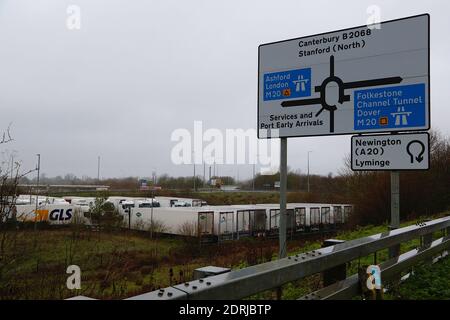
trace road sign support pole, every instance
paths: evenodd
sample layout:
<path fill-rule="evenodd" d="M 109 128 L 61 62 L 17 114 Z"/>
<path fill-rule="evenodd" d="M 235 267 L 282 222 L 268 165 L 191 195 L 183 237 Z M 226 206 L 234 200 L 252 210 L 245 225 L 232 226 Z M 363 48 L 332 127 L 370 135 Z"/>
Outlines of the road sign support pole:
<path fill-rule="evenodd" d="M 286 200 L 287 182 L 287 137 L 282 137 L 280 143 L 281 141 L 280 152 L 280 211 L 279 234 L 279 259 L 286 257 L 286 206 L 287 198 Z"/>
<path fill-rule="evenodd" d="M 391 174 L 391 226 L 394 230 L 395 229 L 399 228 L 400 222 L 399 208 L 400 206 L 400 198 L 399 196 L 400 190 L 399 171 L 392 171 Z"/>
<path fill-rule="evenodd" d="M 400 215 L 399 211 L 400 207 L 400 175 L 399 171 L 391 171 L 390 177 L 391 183 L 391 216 L 390 229 L 393 230 L 399 228 L 400 224 Z M 399 255 L 400 248 L 397 244 L 389 249 L 389 255 L 391 258 Z"/>
<path fill-rule="evenodd" d="M 287 256 L 286 243 L 286 224 L 287 216 L 286 212 L 287 196 L 286 197 L 287 189 L 287 138 L 283 136 L 280 140 L 280 205 L 279 228 L 279 259 L 285 258 Z M 281 300 L 282 296 L 282 287 L 278 287 L 276 291 L 276 296 L 277 300 Z"/>
<path fill-rule="evenodd" d="M 151 221 L 150 234 L 150 238 L 153 239 L 153 231 L 154 227 L 153 216 L 154 197 L 154 184 L 152 187 L 152 191 L 151 198 L 152 196 L 151 203 Z"/>

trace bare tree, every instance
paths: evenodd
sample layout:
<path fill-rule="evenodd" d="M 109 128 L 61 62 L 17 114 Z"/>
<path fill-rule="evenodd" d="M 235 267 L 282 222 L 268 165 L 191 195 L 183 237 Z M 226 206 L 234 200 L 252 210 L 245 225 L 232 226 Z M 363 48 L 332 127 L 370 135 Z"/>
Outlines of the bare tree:
<path fill-rule="evenodd" d="M 4 273 L 12 263 L 14 263 L 19 256 L 20 258 L 20 253 L 15 246 L 17 242 L 17 232 L 15 232 L 17 224 L 17 216 L 16 203 L 19 193 L 19 183 L 21 179 L 34 170 L 22 172 L 20 168 L 21 166 L 19 160 L 12 163 L 8 160 L 2 161 L 0 163 L 0 283 L 4 274 Z M 5 132 L 3 132 L 0 142 L 0 146 L 13 141 L 10 132 L 11 123 Z"/>
<path fill-rule="evenodd" d="M 7 128 L 2 134 L 2 139 L 0 140 L 0 144 L 4 144 L 13 141 L 12 137 L 11 136 L 10 131 L 12 123 L 10 123 Z"/>

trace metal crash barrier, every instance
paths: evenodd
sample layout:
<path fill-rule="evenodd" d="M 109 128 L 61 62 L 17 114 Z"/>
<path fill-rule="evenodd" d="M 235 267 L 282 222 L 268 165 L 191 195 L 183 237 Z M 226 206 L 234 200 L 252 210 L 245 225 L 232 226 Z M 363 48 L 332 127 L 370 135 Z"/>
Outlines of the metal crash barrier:
<path fill-rule="evenodd" d="M 199 299 L 241 299 L 261 292 L 279 287 L 287 283 L 294 281 L 344 265 L 348 262 L 367 256 L 381 250 L 415 239 L 425 239 L 420 248 L 402 254 L 381 264 L 382 278 L 387 280 L 421 261 L 448 249 L 450 245 L 450 217 L 444 217 L 427 222 L 348 241 L 308 252 L 226 273 L 180 284 L 128 298 L 132 300 Z M 305 297 L 305 299 L 348 299 L 357 294 L 358 288 L 358 278 L 356 274 L 320 290 Z M 432 241 L 433 232 L 443 230 L 447 235 Z"/>

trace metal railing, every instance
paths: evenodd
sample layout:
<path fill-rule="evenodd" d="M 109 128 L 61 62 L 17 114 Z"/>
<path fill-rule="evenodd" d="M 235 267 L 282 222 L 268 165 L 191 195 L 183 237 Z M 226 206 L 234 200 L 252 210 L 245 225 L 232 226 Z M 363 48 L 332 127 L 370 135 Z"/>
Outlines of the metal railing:
<path fill-rule="evenodd" d="M 352 261 L 386 249 L 398 246 L 402 243 L 416 239 L 421 239 L 421 247 L 394 257 L 380 265 L 383 281 L 391 279 L 420 261 L 434 256 L 450 248 L 450 216 L 430 221 L 353 240 L 348 241 L 324 248 L 253 266 L 219 275 L 180 284 L 151 292 L 128 298 L 132 300 L 200 299 L 241 299 L 268 290 L 278 288 L 285 284 L 319 273 L 326 272 Z M 348 299 L 358 294 L 359 286 L 358 275 L 353 275 L 304 297 L 304 299 Z M 441 230 L 447 235 L 433 241 L 433 233 Z"/>

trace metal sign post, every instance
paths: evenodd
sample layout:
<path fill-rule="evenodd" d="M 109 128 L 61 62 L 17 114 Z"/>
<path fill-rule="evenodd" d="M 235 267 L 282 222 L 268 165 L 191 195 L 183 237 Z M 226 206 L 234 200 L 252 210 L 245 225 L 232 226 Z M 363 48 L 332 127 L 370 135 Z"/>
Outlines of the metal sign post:
<path fill-rule="evenodd" d="M 400 195 L 400 190 L 399 171 L 392 171 L 391 174 L 391 229 L 395 229 L 399 228 L 400 222 L 399 212 L 400 202 L 399 193 Z"/>
<path fill-rule="evenodd" d="M 286 257 L 286 207 L 287 199 L 286 195 L 287 187 L 287 138 L 281 138 L 280 153 L 280 211 L 279 234 L 279 259 Z"/>
<path fill-rule="evenodd" d="M 400 190 L 399 171 L 392 171 L 390 175 L 391 181 L 391 220 L 390 229 L 393 230 L 399 228 L 400 224 L 400 216 L 399 212 L 400 206 Z M 389 249 L 389 256 L 394 257 L 398 256 L 400 252 L 399 244 L 390 248 Z"/>

